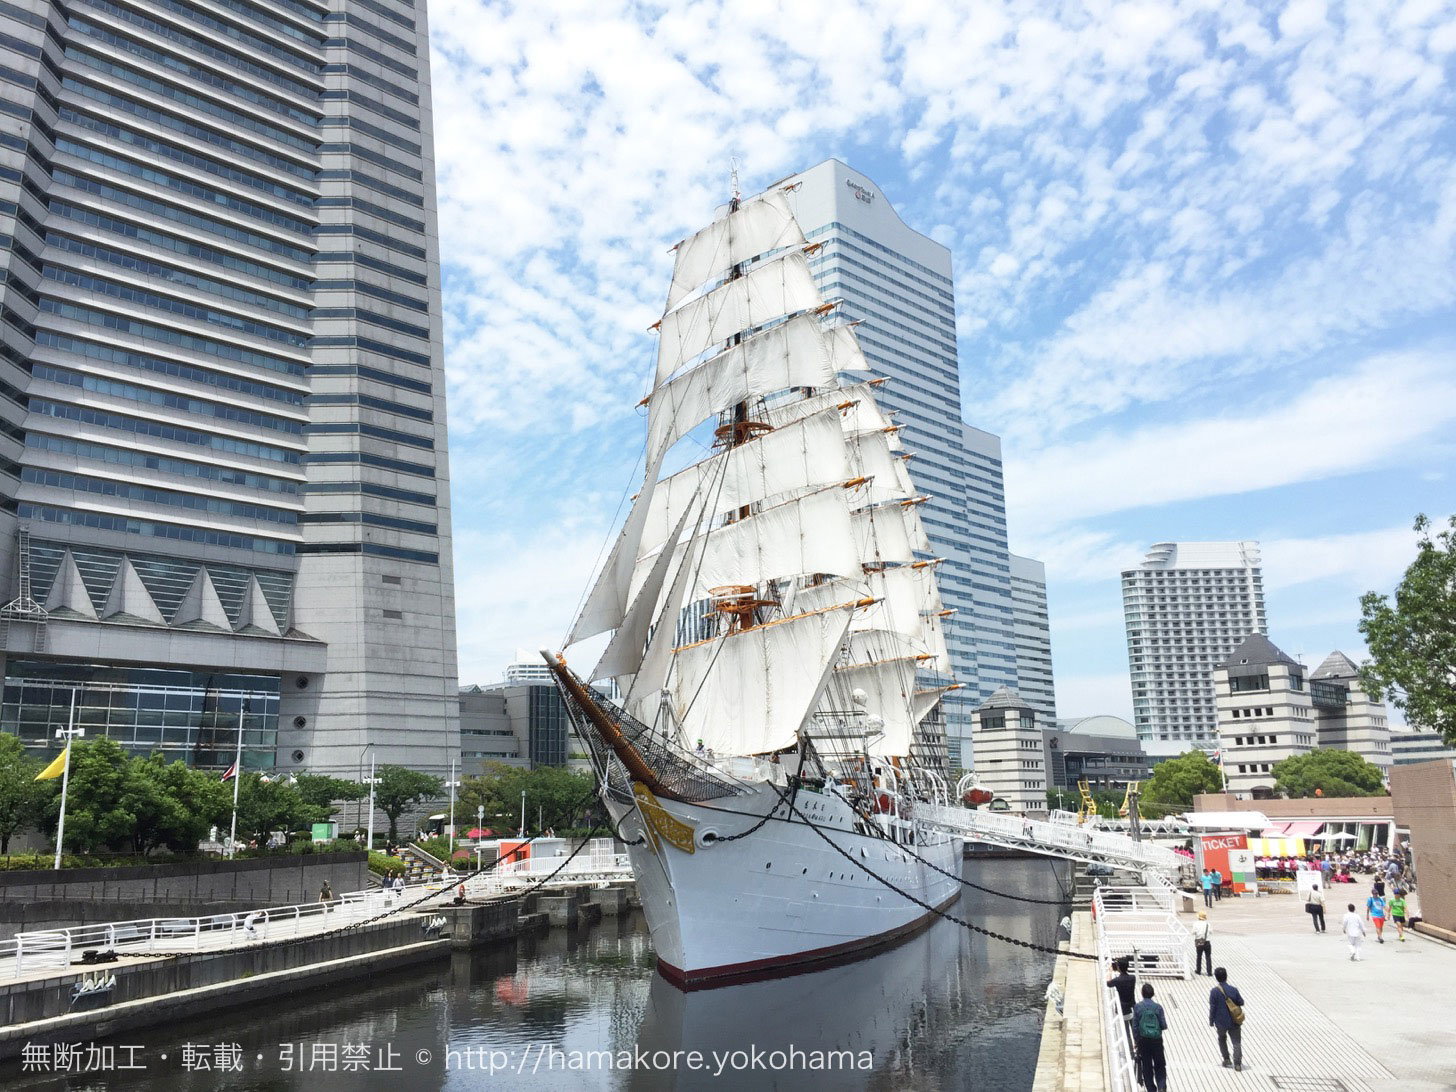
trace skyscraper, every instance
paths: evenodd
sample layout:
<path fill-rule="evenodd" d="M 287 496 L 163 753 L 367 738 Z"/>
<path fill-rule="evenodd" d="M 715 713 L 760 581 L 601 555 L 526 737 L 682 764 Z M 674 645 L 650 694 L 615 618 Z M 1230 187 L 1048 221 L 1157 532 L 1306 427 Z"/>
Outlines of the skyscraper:
<path fill-rule="evenodd" d="M 0 261 L 6 268 L 0 331 L 0 571 L 9 582 L 1 726 L 39 749 L 76 698 L 78 722 L 136 749 L 225 766 L 241 738 L 246 764 L 356 774 L 368 758 L 442 770 L 458 745 L 449 494 L 425 5 L 364 0 L 20 0 L 6 9 L 7 55 L 0 82 L 6 121 L 0 140 Z"/>
<path fill-rule="evenodd" d="M 1156 543 L 1138 567 L 1121 573 L 1135 724 L 1140 740 L 1186 742 L 1189 746 L 1216 746 L 1218 723 L 1212 672 L 1251 634 L 1267 635 L 1260 558 L 1256 541 L 1234 542 Z"/>
<path fill-rule="evenodd" d="M 955 675 L 965 689 L 948 694 L 942 703 L 952 766 L 970 765 L 971 711 L 1001 686 L 1019 686 L 1015 605 L 1007 536 L 999 438 L 962 422 L 951 259 L 949 249 L 907 226 L 874 183 L 837 160 L 828 160 L 780 184 L 798 186 L 789 197 L 809 242 L 821 245 L 809 262 L 824 298 L 842 300 L 840 315 L 860 323 L 856 332 L 870 366 L 890 380 L 876 397 L 895 414 L 905 445 L 916 453 L 910 465 L 912 479 L 930 498 L 922 512 L 936 554 L 946 559 L 937 572 L 943 601 L 956 611 L 945 629 Z M 1037 714 L 1054 720 L 1049 644 L 1037 660 L 1048 666 L 1044 682 L 1035 683 Z"/>

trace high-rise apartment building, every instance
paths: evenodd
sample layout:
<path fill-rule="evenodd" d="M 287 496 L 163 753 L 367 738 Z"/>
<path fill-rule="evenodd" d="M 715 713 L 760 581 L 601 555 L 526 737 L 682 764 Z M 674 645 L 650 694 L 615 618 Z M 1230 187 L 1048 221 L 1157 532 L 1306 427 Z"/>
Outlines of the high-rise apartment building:
<path fill-rule="evenodd" d="M 963 424 L 950 250 L 906 225 L 874 183 L 837 160 L 828 160 L 780 184 L 798 184 L 789 199 L 809 241 L 821 245 L 809 261 L 824 298 L 841 300 L 840 315 L 860 323 L 856 331 L 867 360 L 877 374 L 891 378 L 876 397 L 894 415 L 906 447 L 915 453 L 909 467 L 913 481 L 930 499 L 922 510 L 930 541 L 944 562 L 937 571 L 943 601 L 956 612 L 945 626 L 951 661 L 962 690 L 945 695 L 942 708 L 952 766 L 970 765 L 972 711 L 1000 687 L 1019 687 L 1018 645 L 1031 642 L 1030 632 L 1019 642 L 1011 557 L 1008 548 L 999 438 Z M 1035 708 L 1049 723 L 1054 719 L 1049 642 L 1033 655 Z"/>
<path fill-rule="evenodd" d="M 1008 556 L 1011 563 L 1013 624 L 1018 692 L 1036 713 L 1039 721 L 1045 728 L 1051 728 L 1056 722 L 1048 605 L 1046 587 L 1045 566 L 1039 561 L 1012 554 Z"/>
<path fill-rule="evenodd" d="M 425 0 L 17 0 L 3 9 L 6 55 L 0 74 L 0 358 L 0 573 L 9 586 L 0 726 L 35 748 L 54 748 L 53 729 L 69 717 L 134 749 L 224 767 L 241 737 L 245 765 L 356 774 L 370 759 L 441 770 L 458 748 L 452 561 Z"/>
<path fill-rule="evenodd" d="M 1257 542 L 1156 543 L 1139 566 L 1121 574 L 1135 725 L 1140 740 L 1174 742 L 1203 747 L 1216 746 L 1218 724 L 1212 671 L 1251 633 L 1268 634 Z"/>

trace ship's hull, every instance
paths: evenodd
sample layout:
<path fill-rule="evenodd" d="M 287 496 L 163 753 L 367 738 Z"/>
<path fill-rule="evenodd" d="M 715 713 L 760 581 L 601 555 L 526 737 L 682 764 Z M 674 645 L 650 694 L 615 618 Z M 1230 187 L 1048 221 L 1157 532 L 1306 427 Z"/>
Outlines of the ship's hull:
<path fill-rule="evenodd" d="M 656 831 L 649 815 L 644 840 L 629 849 L 644 911 L 663 976 L 682 989 L 694 989 L 800 972 L 859 957 L 914 933 L 936 919 L 933 911 L 952 904 L 959 895 L 960 840 L 937 836 L 907 847 L 857 831 L 850 807 L 838 796 L 804 790 L 794 800 L 796 815 L 783 806 L 775 788 L 763 785 L 748 793 L 697 805 L 665 800 L 656 802 L 679 825 L 676 844 Z M 607 801 L 627 837 L 643 830 L 643 818 L 633 806 Z M 951 874 L 941 875 L 917 856 Z"/>

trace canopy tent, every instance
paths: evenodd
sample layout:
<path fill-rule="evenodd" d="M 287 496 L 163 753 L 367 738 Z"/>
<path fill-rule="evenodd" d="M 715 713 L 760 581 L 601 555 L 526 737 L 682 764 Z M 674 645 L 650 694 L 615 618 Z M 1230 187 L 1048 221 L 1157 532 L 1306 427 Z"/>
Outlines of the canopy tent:
<path fill-rule="evenodd" d="M 1261 831 L 1271 826 L 1271 822 L 1263 813 L 1252 811 L 1236 811 L 1234 812 L 1194 812 L 1186 813 L 1182 816 L 1192 830 L 1236 830 Z"/>
<path fill-rule="evenodd" d="M 1318 834 L 1324 825 L 1324 821 L 1288 821 L 1275 823 L 1268 829 L 1263 832 L 1265 837 L 1284 837 L 1308 839 Z"/>
<path fill-rule="evenodd" d="M 1306 851 L 1304 842 L 1301 838 L 1285 837 L 1248 838 L 1248 847 L 1256 857 L 1303 857 Z"/>

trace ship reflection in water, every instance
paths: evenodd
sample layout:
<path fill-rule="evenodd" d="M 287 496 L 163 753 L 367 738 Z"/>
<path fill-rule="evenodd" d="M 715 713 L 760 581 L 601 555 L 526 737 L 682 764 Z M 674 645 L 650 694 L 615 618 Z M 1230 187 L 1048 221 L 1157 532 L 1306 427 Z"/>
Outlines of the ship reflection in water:
<path fill-rule="evenodd" d="M 172 1029 L 133 1033 L 115 1041 L 144 1046 L 134 1059 L 149 1068 L 73 1085 L 156 1092 L 220 1089 L 316 1090 L 351 1089 L 429 1090 L 520 1089 L 994 1089 L 1000 1092 L 1030 1090 L 1053 957 L 979 936 L 946 921 L 872 958 L 808 974 L 684 994 L 659 977 L 640 913 L 572 933 L 556 929 L 496 950 L 457 956 L 428 970 L 404 970 Z M 1015 902 L 968 888 L 951 912 L 1000 933 L 1054 948 L 1064 907 Z M 1066 867 L 1042 860 L 967 862 L 968 880 L 1042 899 L 1060 896 Z M 16 1089 L 56 1088 L 56 1074 L 22 1073 L 10 1066 L 0 1071 L 0 1086 Z M 217 1060 L 220 1045 L 238 1043 L 242 1069 L 186 1068 L 187 1058 Z"/>

